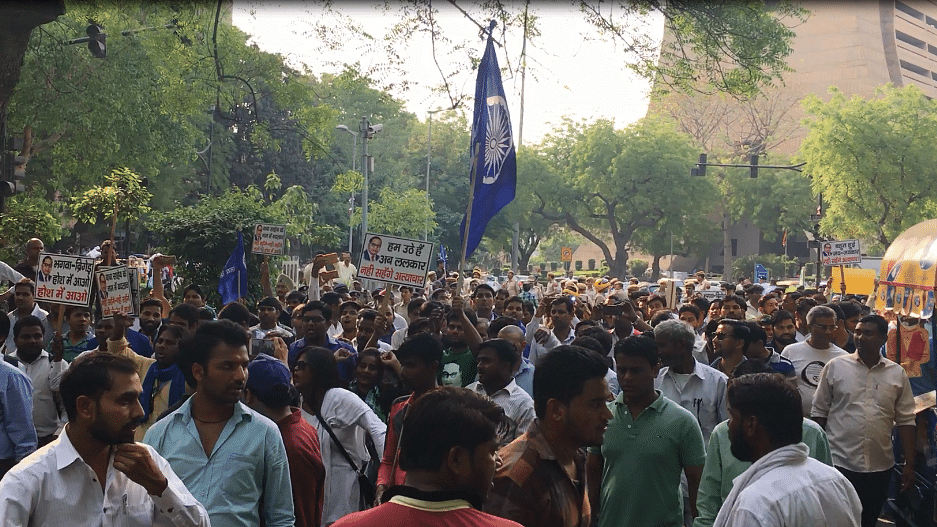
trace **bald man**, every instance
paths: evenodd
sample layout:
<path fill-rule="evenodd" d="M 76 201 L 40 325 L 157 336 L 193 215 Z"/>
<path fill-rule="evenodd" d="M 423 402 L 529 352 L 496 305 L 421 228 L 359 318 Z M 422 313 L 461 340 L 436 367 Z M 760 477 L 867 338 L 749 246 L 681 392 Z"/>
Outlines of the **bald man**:
<path fill-rule="evenodd" d="M 497 334 L 497 338 L 502 338 L 507 340 L 514 344 L 518 352 L 519 360 L 515 367 L 513 375 L 515 381 L 519 387 L 533 397 L 533 388 L 534 366 L 528 359 L 524 357 L 524 351 L 527 344 L 524 332 L 520 327 L 513 325 L 509 325 L 501 329 Z"/>

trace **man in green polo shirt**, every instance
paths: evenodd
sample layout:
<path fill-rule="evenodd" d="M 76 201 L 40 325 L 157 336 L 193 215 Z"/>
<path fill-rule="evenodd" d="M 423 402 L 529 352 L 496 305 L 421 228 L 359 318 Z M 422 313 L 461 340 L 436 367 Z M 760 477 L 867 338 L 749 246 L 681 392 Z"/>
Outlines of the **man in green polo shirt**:
<path fill-rule="evenodd" d="M 592 482 L 601 481 L 601 486 L 588 486 L 593 515 L 599 516 L 599 527 L 682 527 L 684 523 L 680 487 L 681 471 L 686 474 L 689 490 L 690 510 L 696 515 L 695 502 L 705 458 L 704 444 L 701 430 L 693 414 L 667 398 L 653 388 L 659 369 L 659 357 L 655 341 L 645 336 L 630 336 L 615 345 L 616 372 L 621 389 L 620 395 L 608 405 L 613 415 L 606 431 L 602 447 L 590 447 L 587 462 L 587 481 Z"/>

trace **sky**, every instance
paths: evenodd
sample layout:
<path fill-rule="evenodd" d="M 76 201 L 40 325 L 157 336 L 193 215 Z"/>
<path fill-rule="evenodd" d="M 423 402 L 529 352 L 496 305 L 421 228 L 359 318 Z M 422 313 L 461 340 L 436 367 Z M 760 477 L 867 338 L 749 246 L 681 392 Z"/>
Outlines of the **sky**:
<path fill-rule="evenodd" d="M 528 69 L 525 86 L 523 143 L 537 142 L 566 116 L 589 119 L 612 118 L 622 128 L 646 114 L 648 84 L 626 69 L 624 53 L 612 43 L 583 38 L 585 34 L 596 35 L 577 10 L 565 3 L 548 4 L 533 2 L 533 13 L 537 16 L 540 35 L 533 45 L 528 45 Z M 344 20 L 313 2 L 278 2 L 234 0 L 233 23 L 247 33 L 262 50 L 282 54 L 293 67 L 305 66 L 312 74 L 339 73 L 343 63 L 360 64 L 359 72 L 385 64 L 386 58 L 379 49 L 373 50 L 347 33 L 340 50 L 327 49 L 314 27 L 341 27 Z M 406 79 L 414 85 L 405 92 L 390 92 L 404 102 L 407 110 L 426 120 L 429 111 L 449 106 L 449 98 L 432 90 L 442 80 L 433 58 L 427 34 L 415 34 L 410 37 L 408 48 L 399 52 L 405 56 Z M 478 27 L 447 2 L 438 2 L 439 15 L 437 21 L 447 37 L 454 41 L 469 40 L 477 49 L 451 52 L 437 48 L 437 57 L 444 61 L 446 55 L 464 67 L 469 55 L 480 59 L 485 44 L 478 36 Z M 383 14 L 371 4 L 334 2 L 335 9 L 375 37 L 381 38 L 395 20 L 394 14 Z M 519 75 L 502 74 L 514 132 L 517 144 L 521 84 Z M 466 108 L 471 108 L 475 77 L 475 71 L 465 71 L 451 80 L 454 91 L 469 94 Z M 654 19 L 644 22 L 650 35 L 661 32 L 662 24 Z M 500 67 L 506 67 L 505 49 L 496 48 Z M 517 56 L 521 43 L 509 41 L 510 52 Z M 442 67 L 447 71 L 456 65 L 443 62 Z"/>

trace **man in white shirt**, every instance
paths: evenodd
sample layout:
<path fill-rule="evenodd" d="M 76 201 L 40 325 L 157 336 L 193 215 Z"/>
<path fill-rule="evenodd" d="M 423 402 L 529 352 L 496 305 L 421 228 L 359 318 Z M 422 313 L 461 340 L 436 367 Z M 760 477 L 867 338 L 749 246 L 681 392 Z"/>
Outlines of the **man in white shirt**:
<path fill-rule="evenodd" d="M 705 442 L 708 443 L 711 434 L 716 425 L 728 418 L 725 396 L 726 385 L 728 377 L 720 371 L 699 362 L 693 356 L 693 348 L 696 338 L 694 331 L 687 323 L 679 320 L 667 320 L 654 327 L 654 336 L 660 357 L 662 367 L 655 381 L 655 387 L 665 396 L 692 413 L 699 423 Z"/>
<path fill-rule="evenodd" d="M 355 265 L 351 263 L 351 255 L 347 252 L 342 252 L 339 263 L 335 266 L 338 273 L 338 281 L 347 285 L 350 287 L 357 273 L 357 269 Z"/>
<path fill-rule="evenodd" d="M 827 362 L 838 356 L 847 354 L 843 350 L 831 342 L 838 327 L 836 315 L 831 308 L 824 306 L 815 306 L 806 314 L 806 323 L 811 331 L 807 340 L 786 346 L 781 356 L 792 361 L 797 377 L 797 383 L 801 396 L 804 416 L 809 418 L 814 394 L 819 382 L 821 373 Z"/>
<path fill-rule="evenodd" d="M 521 290 L 519 282 L 515 278 L 515 273 L 510 270 L 507 273 L 507 278 L 502 287 L 502 289 L 506 290 L 511 297 L 519 295 Z"/>
<path fill-rule="evenodd" d="M 32 384 L 33 420 L 40 448 L 56 439 L 56 432 L 59 426 L 59 413 L 53 394 L 58 391 L 61 379 L 69 365 L 63 360 L 64 348 L 61 338 L 53 342 L 54 355 L 50 356 L 42 347 L 44 327 L 38 318 L 30 315 L 19 319 L 12 329 L 17 350 L 13 356 L 18 360 L 20 370 L 30 378 Z"/>
<path fill-rule="evenodd" d="M 740 460 L 754 463 L 733 481 L 733 486 L 713 523 L 714 527 L 743 526 L 749 527 L 825 525 L 840 527 L 858 527 L 862 506 L 852 484 L 837 470 L 808 456 L 809 448 L 803 442 L 803 423 L 799 391 L 777 374 L 760 373 L 731 379 L 726 388 L 731 417 L 728 424 L 732 455 Z"/>
<path fill-rule="evenodd" d="M 842 472 L 855 488 L 862 504 L 862 527 L 875 526 L 883 506 L 895 461 L 892 444 L 892 431 L 896 427 L 906 458 L 901 480 L 901 491 L 907 490 L 915 481 L 914 455 L 915 449 L 915 405 L 907 373 L 901 366 L 881 355 L 881 348 L 886 343 L 888 324 L 882 316 L 870 315 L 860 319 L 855 330 L 857 352 L 832 359 L 823 368 L 812 406 L 812 418 L 827 430 L 834 466 Z"/>
<path fill-rule="evenodd" d="M 269 296 L 262 299 L 258 302 L 258 316 L 260 323 L 249 328 L 252 338 L 259 339 L 265 339 L 268 335 L 277 336 L 286 339 L 292 338 L 294 334 L 291 328 L 288 328 L 278 323 L 279 316 L 282 310 L 282 306 L 280 302 L 276 297 Z"/>
<path fill-rule="evenodd" d="M 495 338 L 482 343 L 478 350 L 477 361 L 478 381 L 470 384 L 467 388 L 499 405 L 504 411 L 506 416 L 510 421 L 510 428 L 500 438 L 503 447 L 524 433 L 535 418 L 534 404 L 531 396 L 518 386 L 514 378 L 514 368 L 519 356 L 514 344 L 504 338 Z"/>
<path fill-rule="evenodd" d="M 51 325 L 47 319 L 48 312 L 40 308 L 35 301 L 35 292 L 36 284 L 31 280 L 25 278 L 14 284 L 14 302 L 17 307 L 7 315 L 9 319 L 11 328 L 14 326 L 19 318 L 29 315 L 33 315 L 41 320 L 44 327 L 44 331 L 43 348 L 47 347 L 50 343 L 52 338 L 53 332 Z M 5 352 L 8 356 L 16 352 L 16 345 L 14 341 L 12 331 L 6 337 Z"/>
<path fill-rule="evenodd" d="M 23 460 L 0 481 L 0 525 L 104 525 L 151 526 L 209 526 L 209 518 L 203 506 L 195 499 L 161 456 L 152 447 L 134 442 L 134 431 L 144 414 L 139 399 L 142 389 L 134 364 L 126 358 L 104 353 L 95 353 L 77 360 L 61 381 L 61 393 L 70 422 L 60 438 Z"/>

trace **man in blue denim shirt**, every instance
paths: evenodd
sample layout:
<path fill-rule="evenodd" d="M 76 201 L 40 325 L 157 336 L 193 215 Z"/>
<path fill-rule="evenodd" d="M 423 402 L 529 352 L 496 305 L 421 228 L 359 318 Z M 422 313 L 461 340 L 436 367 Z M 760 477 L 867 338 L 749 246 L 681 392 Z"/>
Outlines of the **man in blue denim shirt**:
<path fill-rule="evenodd" d="M 222 320 L 201 325 L 192 336 L 180 343 L 179 364 L 189 383 L 196 387 L 196 393 L 177 410 L 151 427 L 143 441 L 152 446 L 166 459 L 189 490 L 206 508 L 213 524 L 234 527 L 253 527 L 261 524 L 261 518 L 267 527 L 292 527 L 294 523 L 292 492 L 285 447 L 276 424 L 240 402 L 247 378 L 249 334 L 231 321 Z"/>

